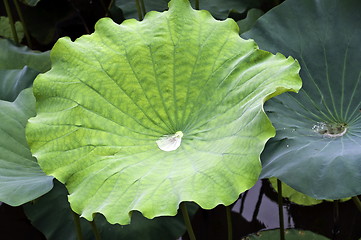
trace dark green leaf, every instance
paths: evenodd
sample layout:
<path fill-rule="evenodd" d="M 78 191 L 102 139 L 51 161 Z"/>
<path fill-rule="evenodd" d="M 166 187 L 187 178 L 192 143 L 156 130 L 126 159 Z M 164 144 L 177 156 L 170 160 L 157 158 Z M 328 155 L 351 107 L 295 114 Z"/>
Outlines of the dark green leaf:
<path fill-rule="evenodd" d="M 243 36 L 254 38 L 259 43 L 261 48 L 273 52 L 280 52 L 286 55 L 291 55 L 298 59 L 301 65 L 301 76 L 303 80 L 303 87 L 299 94 L 288 93 L 268 101 L 265 108 L 277 131 L 276 137 L 270 140 L 262 156 L 263 169 L 262 177 L 277 177 L 296 190 L 318 199 L 339 199 L 361 194 L 361 136 L 361 11 L 361 0 L 302 0 L 288 0 L 260 18 L 254 28 Z"/>
<path fill-rule="evenodd" d="M 23 69 L 3 70 L 0 69 L 0 100 L 10 101 L 14 101 L 22 90 L 31 86 L 35 78 L 39 73 L 38 71 L 32 69 L 25 66 Z"/>
<path fill-rule="evenodd" d="M 44 72 L 50 69 L 51 64 L 50 61 L 49 52 L 41 52 L 33 51 L 25 46 L 19 47 L 15 45 L 10 41 L 5 39 L 0 39 L 0 69 L 23 69 L 24 66 L 27 66 L 40 72 Z"/>

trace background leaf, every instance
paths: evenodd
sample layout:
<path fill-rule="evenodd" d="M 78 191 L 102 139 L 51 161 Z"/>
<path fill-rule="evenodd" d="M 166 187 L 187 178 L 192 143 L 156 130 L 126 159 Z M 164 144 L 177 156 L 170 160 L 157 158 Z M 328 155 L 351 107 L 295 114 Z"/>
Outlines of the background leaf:
<path fill-rule="evenodd" d="M 35 204 L 29 203 L 25 206 L 25 211 L 34 226 L 44 234 L 48 240 L 76 240 L 75 226 L 71 210 L 67 198 L 67 192 L 65 186 L 55 180 L 54 188 L 48 193 L 36 201 Z M 173 240 L 178 238 L 185 232 L 185 228 L 181 214 L 174 217 L 161 217 L 150 220 L 145 218 L 138 212 L 133 212 L 131 224 L 126 226 L 112 225 L 107 222 L 103 216 L 99 215 L 95 216 L 95 221 L 102 238 L 108 240 L 128 239 L 135 240 Z M 81 227 L 84 238 L 88 240 L 94 239 L 90 223 L 81 217 Z M 195 204 L 189 204 L 188 209 L 192 217 L 198 208 Z"/>
<path fill-rule="evenodd" d="M 33 153 L 44 171 L 66 184 L 70 194 L 69 199 L 73 210 L 90 221 L 95 212 L 102 213 L 110 223 L 129 224 L 129 212 L 138 211 L 148 218 L 164 215 L 176 215 L 180 201 L 192 201 L 209 210 L 219 204 L 229 205 L 237 199 L 240 193 L 252 187 L 257 180 L 261 169 L 259 157 L 266 141 L 275 133 L 263 110 L 264 101 L 287 90 L 295 91 L 300 88 L 299 65 L 293 59 L 259 50 L 253 41 L 245 41 L 239 37 L 237 24 L 232 20 L 217 21 L 206 11 L 194 11 L 186 0 L 176 0 L 171 2 L 170 10 L 164 13 L 150 12 L 142 23 L 132 19 L 118 25 L 106 18 L 97 23 L 95 33 L 80 38 L 73 42 L 66 38 L 60 39 L 52 50 L 53 67 L 50 71 L 37 77 L 33 88 L 37 99 L 37 117 L 30 119 L 27 128 L 27 137 Z M 181 130 L 184 135 L 180 146 L 176 151 L 166 152 L 158 148 L 156 141 L 164 135 L 171 135 Z"/>
<path fill-rule="evenodd" d="M 245 12 L 248 8 L 257 7 L 261 6 L 261 0 L 208 0 L 206 1 L 200 1 L 200 9 L 209 10 L 214 17 L 220 19 L 226 19 L 231 11 L 241 13 Z M 122 10 L 123 14 L 126 19 L 133 18 L 138 19 L 138 15 L 136 6 L 135 1 L 129 1 L 115 0 L 114 5 L 118 8 Z M 147 12 L 152 11 L 163 11 L 168 9 L 168 0 L 144 0 L 145 8 Z M 195 2 L 194 0 L 190 0 L 190 1 L 194 7 Z"/>
<path fill-rule="evenodd" d="M 28 118 L 35 115 L 35 100 L 31 89 L 25 89 L 14 102 L 9 102 L 0 100 L 0 150 L 0 201 L 13 206 L 17 206 L 39 197 L 49 191 L 52 187 L 52 177 L 46 175 L 42 172 L 35 159 L 31 154 L 25 138 L 25 126 Z"/>
<path fill-rule="evenodd" d="M 263 171 L 261 177 L 277 177 L 296 190 L 318 199 L 339 199 L 361 194 L 361 163 L 361 93 L 361 26 L 361 2 L 356 0 L 339 1 L 335 0 L 325 1 L 306 0 L 302 1 L 289 0 L 270 11 L 258 20 L 254 28 L 242 36 L 254 38 L 259 44 L 261 48 L 273 52 L 280 52 L 286 55 L 291 55 L 298 59 L 301 65 L 301 70 L 300 74 L 303 80 L 303 87 L 298 95 L 288 93 L 271 100 L 267 103 L 265 108 L 277 131 L 276 137 L 269 141 L 265 150 L 262 155 Z M 346 125 L 347 133 L 340 137 L 330 137 L 322 133 L 326 131 L 325 124 L 334 125 Z"/>
<path fill-rule="evenodd" d="M 323 200 L 318 200 L 310 197 L 304 194 L 297 191 L 290 187 L 286 184 L 282 182 L 282 196 L 289 199 L 289 201 L 296 203 L 296 204 L 308 206 L 315 205 L 321 203 L 322 203 Z M 277 193 L 277 179 L 275 178 L 270 178 L 269 180 L 272 186 Z"/>
<path fill-rule="evenodd" d="M 285 238 L 288 240 L 298 240 L 302 239 L 313 240 L 326 240 L 329 239 L 321 235 L 319 235 L 310 231 L 299 230 L 295 229 L 287 229 L 285 232 Z M 276 230 L 272 230 L 262 231 L 256 234 L 243 238 L 242 240 L 251 240 L 255 239 L 264 240 L 272 240 L 279 239 L 279 229 L 274 229 Z"/>
<path fill-rule="evenodd" d="M 262 10 L 254 8 L 251 8 L 247 13 L 247 17 L 244 19 L 237 21 L 237 23 L 240 29 L 240 33 L 243 33 L 251 29 L 254 24 L 256 23 L 257 19 L 263 15 L 264 13 Z"/>
<path fill-rule="evenodd" d="M 13 36 L 10 25 L 8 17 L 0 16 L 0 36 L 6 38 L 13 40 Z M 15 27 L 16 31 L 19 41 L 21 41 L 24 37 L 24 31 L 21 22 L 17 21 L 15 23 Z"/>
<path fill-rule="evenodd" d="M 4 39 L 0 39 L 0 69 L 23 69 L 24 65 L 40 72 L 44 72 L 50 69 L 51 64 L 50 61 L 49 52 L 41 52 L 33 51 L 25 46 L 20 47 L 14 45 L 11 41 Z"/>
<path fill-rule="evenodd" d="M 40 0 L 20 0 L 21 2 L 28 5 L 33 7 L 37 5 Z"/>
<path fill-rule="evenodd" d="M 0 98 L 1 100 L 10 101 L 14 101 L 19 94 L 22 90 L 31 86 L 35 78 L 39 73 L 38 71 L 31 69 L 26 66 L 22 69 L 2 70 L 0 68 L 0 77 L 1 81 L 0 84 Z"/>

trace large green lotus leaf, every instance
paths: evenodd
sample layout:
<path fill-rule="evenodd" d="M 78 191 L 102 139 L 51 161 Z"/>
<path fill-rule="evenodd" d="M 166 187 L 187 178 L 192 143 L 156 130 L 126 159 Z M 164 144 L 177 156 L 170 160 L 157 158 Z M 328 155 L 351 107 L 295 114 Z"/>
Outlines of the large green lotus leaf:
<path fill-rule="evenodd" d="M 307 231 L 295 229 L 287 229 L 285 232 L 285 238 L 288 240 L 303 240 L 301 239 L 310 240 L 327 240 L 330 239 L 326 237 L 312 232 L 311 231 Z M 262 231 L 256 234 L 250 235 L 244 238 L 241 239 L 243 240 L 258 240 L 256 239 L 263 240 L 275 240 L 280 238 L 280 236 L 279 229 L 276 229 L 272 230 Z"/>
<path fill-rule="evenodd" d="M 17 99 L 13 102 L 9 102 L 0 100 L 0 188 L 0 201 L 8 204 L 14 206 L 20 205 L 36 198 L 48 192 L 52 187 L 52 177 L 48 176 L 41 170 L 34 157 L 32 156 L 25 138 L 25 126 L 29 117 L 35 116 L 35 99 L 30 88 L 21 92 Z"/>
<path fill-rule="evenodd" d="M 214 17 L 220 19 L 224 19 L 228 17 L 230 11 L 236 11 L 241 13 L 247 10 L 247 8 L 254 7 L 259 7 L 261 1 L 257 0 L 199 0 L 200 9 L 204 9 L 210 11 Z M 136 1 L 131 1 L 115 0 L 114 5 L 121 9 L 125 18 L 138 18 L 138 15 L 136 5 Z M 143 0 L 145 7 L 146 11 L 162 11 L 168 9 L 168 0 Z M 190 0 L 194 7 L 195 2 L 194 0 Z"/>
<path fill-rule="evenodd" d="M 107 18 L 99 20 L 94 34 L 82 37 L 73 42 L 66 38 L 60 39 L 52 50 L 53 67 L 49 72 L 39 75 L 34 83 L 34 91 L 37 101 L 37 117 L 30 119 L 27 128 L 27 137 L 33 153 L 43 170 L 67 185 L 72 209 L 91 221 L 93 213 L 100 212 L 112 223 L 128 224 L 130 211 L 137 210 L 148 218 L 164 215 L 175 215 L 180 201 L 194 201 L 204 208 L 209 209 L 219 204 L 229 205 L 237 199 L 240 193 L 252 187 L 257 180 L 261 169 L 259 157 L 265 143 L 275 132 L 263 109 L 264 101 L 287 90 L 299 90 L 301 83 L 298 73 L 300 65 L 293 59 L 260 50 L 252 40 L 245 41 L 239 37 L 237 24 L 233 20 L 217 21 L 206 11 L 194 11 L 186 0 L 175 0 L 170 3 L 170 10 L 162 13 L 148 12 L 144 21 L 128 20 L 119 25 Z M 168 135 L 166 147 L 158 142 L 164 135 Z M 157 144 L 174 151 L 162 151 Z"/>
<path fill-rule="evenodd" d="M 0 39 L 0 69 L 21 69 L 25 66 L 29 67 L 40 72 L 44 72 L 50 69 L 51 63 L 50 64 L 49 52 L 41 52 L 33 51 L 24 45 L 20 47 L 15 45 L 10 41 L 6 39 Z"/>
<path fill-rule="evenodd" d="M 33 203 L 29 203 L 24 206 L 25 213 L 30 220 L 32 224 L 44 234 L 48 240 L 76 240 L 76 235 L 73 217 L 67 198 L 67 192 L 65 186 L 55 180 L 53 189 L 48 193 L 37 200 Z M 145 218 L 138 212 L 133 212 L 130 225 L 122 226 L 117 224 L 113 225 L 109 224 L 100 214 L 95 217 L 95 222 L 102 238 L 108 240 L 128 239 L 135 240 L 173 240 L 178 238 L 185 232 L 185 228 L 182 217 L 179 213 L 176 217 L 160 217 L 150 220 Z M 84 239 L 90 240 L 94 238 L 90 223 L 83 218 L 80 219 L 81 228 Z M 191 215 L 195 214 L 197 207 L 190 204 L 188 206 Z"/>
<path fill-rule="evenodd" d="M 18 69 L 4 70 L 0 69 L 0 100 L 10 101 L 14 101 L 22 90 L 31 86 L 35 78 L 39 73 L 38 71 L 31 69 L 26 66 L 22 69 Z"/>
<path fill-rule="evenodd" d="M 11 30 L 11 26 L 9 22 L 9 18 L 7 17 L 0 16 L 0 36 L 6 38 L 14 40 L 13 35 Z M 17 35 L 17 36 L 20 42 L 23 39 L 24 35 L 24 31 L 21 22 L 17 21 L 14 23 Z"/>
<path fill-rule="evenodd" d="M 300 61 L 303 87 L 298 95 L 288 93 L 273 99 L 266 104 L 266 110 L 277 131 L 277 135 L 268 144 L 262 156 L 263 171 L 262 177 L 277 177 L 296 190 L 318 199 L 338 199 L 361 194 L 361 125 L 361 46 L 361 1 L 355 0 L 340 1 L 336 0 L 306 0 L 302 1 L 294 0 L 289 0 L 269 12 L 261 18 L 252 30 L 243 36 L 254 38 L 259 43 L 261 48 L 274 52 L 278 51 L 286 55 L 292 55 Z"/>

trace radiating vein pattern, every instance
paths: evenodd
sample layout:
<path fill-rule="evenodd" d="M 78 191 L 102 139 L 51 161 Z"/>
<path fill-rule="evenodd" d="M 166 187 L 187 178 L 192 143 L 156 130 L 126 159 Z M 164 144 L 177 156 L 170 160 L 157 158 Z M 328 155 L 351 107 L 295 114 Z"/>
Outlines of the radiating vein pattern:
<path fill-rule="evenodd" d="M 361 187 L 358 183 L 361 179 L 361 147 L 360 129 L 361 125 L 361 24 L 361 2 L 354 0 L 339 1 L 335 0 L 327 1 L 306 0 L 301 2 L 295 0 L 291 0 L 261 18 L 258 24 L 246 36 L 255 39 L 263 49 L 273 52 L 280 52 L 286 55 L 291 55 L 300 61 L 301 68 L 300 75 L 303 80 L 303 87 L 299 94 L 287 93 L 270 100 L 265 108 L 277 131 L 277 136 L 268 143 L 262 157 L 263 168 L 262 177 L 276 176 L 295 189 L 316 198 L 338 199 L 361 194 Z M 270 30 L 269 24 L 275 27 Z"/>
<path fill-rule="evenodd" d="M 193 201 L 205 208 L 212 208 L 219 204 L 230 204 L 237 199 L 240 193 L 250 188 L 257 180 L 261 169 L 259 157 L 266 141 L 274 134 L 274 130 L 263 110 L 264 101 L 287 90 L 298 91 L 301 85 L 298 63 L 292 58 L 259 50 L 254 41 L 241 39 L 238 34 L 238 27 L 233 20 L 217 21 L 207 11 L 194 11 L 186 0 L 175 0 L 170 3 L 170 10 L 162 13 L 149 12 L 143 21 L 128 20 L 119 25 L 106 18 L 98 22 L 92 35 L 82 37 L 73 42 L 67 38 L 59 39 L 52 51 L 52 69 L 35 80 L 34 87 L 38 112 L 36 117 L 29 120 L 27 137 L 32 150 L 43 170 L 66 184 L 70 194 L 69 200 L 74 211 L 89 219 L 97 212 L 102 213 L 110 223 L 129 223 L 129 212 L 137 210 L 147 217 L 176 214 L 180 201 Z M 166 136 L 175 136 L 181 132 L 181 144 L 174 147 L 158 141 Z"/>

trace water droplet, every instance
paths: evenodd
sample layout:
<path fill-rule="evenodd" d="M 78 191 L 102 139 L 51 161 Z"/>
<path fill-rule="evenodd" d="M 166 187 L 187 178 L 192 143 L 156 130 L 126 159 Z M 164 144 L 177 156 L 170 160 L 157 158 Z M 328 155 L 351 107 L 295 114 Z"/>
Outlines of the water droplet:
<path fill-rule="evenodd" d="M 181 139 L 182 141 L 183 134 L 181 131 L 177 131 L 175 134 L 169 135 L 165 135 L 159 138 L 156 142 L 159 148 L 164 151 L 173 151 L 177 149 L 178 149 L 181 144 Z"/>
<path fill-rule="evenodd" d="M 327 137 L 339 137 L 344 135 L 347 131 L 347 125 L 343 123 L 331 123 L 317 122 L 312 128 L 313 131 Z"/>

